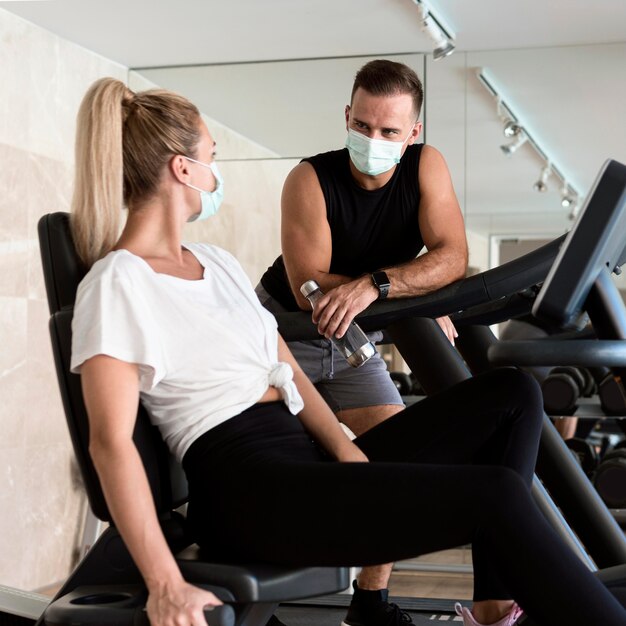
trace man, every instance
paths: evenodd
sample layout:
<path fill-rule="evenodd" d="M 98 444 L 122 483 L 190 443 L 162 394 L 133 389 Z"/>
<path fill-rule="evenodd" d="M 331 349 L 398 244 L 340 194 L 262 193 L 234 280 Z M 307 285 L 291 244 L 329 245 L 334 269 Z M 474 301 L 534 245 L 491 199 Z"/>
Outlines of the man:
<path fill-rule="evenodd" d="M 368 62 L 356 75 L 350 103 L 345 109 L 347 136 L 346 149 L 328 152 L 304 160 L 288 174 L 282 193 L 282 254 L 263 276 L 256 293 L 271 311 L 311 309 L 298 288 L 307 280 L 314 279 L 325 293 L 312 315 L 324 337 L 342 336 L 355 316 L 377 299 L 417 296 L 439 288 L 464 276 L 467 265 L 467 247 L 463 221 L 446 163 L 437 149 L 416 143 L 423 126 L 418 120 L 423 98 L 422 86 L 416 74 L 407 66 L 386 60 Z M 328 339 L 318 341 L 289 343 L 293 353 L 341 421 L 357 436 L 404 408 L 401 398 L 378 353 L 356 371 L 334 352 Z M 411 620 L 394 605 L 387 604 L 387 586 L 392 564 L 363 568 L 354 584 L 355 593 L 345 622 L 347 626 L 373 626 L 396 623 L 406 626 Z M 452 343 L 456 333 L 448 317 L 437 321 Z M 416 257 L 425 245 L 427 253 Z"/>

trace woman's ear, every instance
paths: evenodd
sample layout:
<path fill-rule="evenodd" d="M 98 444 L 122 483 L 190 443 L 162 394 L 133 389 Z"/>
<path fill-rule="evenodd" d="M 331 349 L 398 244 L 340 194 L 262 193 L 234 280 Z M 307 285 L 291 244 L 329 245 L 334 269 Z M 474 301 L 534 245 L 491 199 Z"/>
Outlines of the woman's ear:
<path fill-rule="evenodd" d="M 185 157 L 181 155 L 175 155 L 170 160 L 168 166 L 171 173 L 178 181 L 184 184 L 188 183 L 190 178 L 189 163 Z"/>

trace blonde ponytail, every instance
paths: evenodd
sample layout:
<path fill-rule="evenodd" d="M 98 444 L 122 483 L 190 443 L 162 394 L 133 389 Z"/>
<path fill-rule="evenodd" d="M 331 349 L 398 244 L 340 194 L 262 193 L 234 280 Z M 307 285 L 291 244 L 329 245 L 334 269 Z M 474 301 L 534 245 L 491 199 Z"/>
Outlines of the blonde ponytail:
<path fill-rule="evenodd" d="M 156 192 L 165 166 L 171 157 L 178 154 L 195 158 L 200 135 L 200 113 L 194 105 L 183 97 L 165 90 L 151 90 L 135 94 L 121 82 L 112 78 L 105 78 L 94 83 L 85 96 L 79 110 L 77 121 L 75 186 L 72 204 L 71 229 L 78 255 L 87 267 L 107 254 L 120 238 L 121 210 L 125 204 L 130 211 Z"/>
<path fill-rule="evenodd" d="M 74 193 L 72 201 L 71 227 L 76 249 L 81 260 L 88 267 L 111 250 L 119 238 L 123 203 L 123 100 L 133 98 L 133 93 L 120 81 L 110 78 L 104 78 L 93 84 L 82 101 L 77 118 L 77 129 L 75 149 L 76 169 Z"/>

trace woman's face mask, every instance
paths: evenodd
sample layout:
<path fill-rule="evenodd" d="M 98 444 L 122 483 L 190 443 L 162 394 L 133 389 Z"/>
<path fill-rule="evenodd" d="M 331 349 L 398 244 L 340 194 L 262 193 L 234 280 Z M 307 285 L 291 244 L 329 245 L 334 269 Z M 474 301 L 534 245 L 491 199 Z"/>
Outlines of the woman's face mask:
<path fill-rule="evenodd" d="M 216 180 L 216 187 L 214 191 L 206 191 L 186 182 L 187 186 L 200 192 L 201 202 L 201 212 L 192 216 L 187 220 L 190 222 L 204 220 L 216 214 L 220 208 L 223 198 L 223 190 L 224 186 L 223 179 L 219 171 L 215 162 L 208 164 L 202 162 L 188 157 L 184 157 L 190 161 L 196 163 L 211 170 Z"/>
<path fill-rule="evenodd" d="M 353 129 L 349 129 L 345 145 L 348 150 L 353 164 L 361 173 L 374 176 L 386 172 L 400 162 L 403 146 L 411 135 L 412 129 L 403 141 L 393 141 L 377 139 L 372 139 Z"/>

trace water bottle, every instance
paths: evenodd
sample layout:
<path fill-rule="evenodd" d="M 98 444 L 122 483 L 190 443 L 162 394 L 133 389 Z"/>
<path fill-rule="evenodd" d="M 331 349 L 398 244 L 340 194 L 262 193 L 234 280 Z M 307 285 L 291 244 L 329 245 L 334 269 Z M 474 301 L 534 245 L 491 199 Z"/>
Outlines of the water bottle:
<path fill-rule="evenodd" d="M 342 338 L 331 337 L 331 340 L 335 346 L 346 359 L 351 366 L 358 367 L 362 365 L 376 353 L 376 349 L 362 329 L 353 321 Z M 307 280 L 300 288 L 301 293 L 306 297 L 314 309 L 318 300 L 324 295 L 316 281 L 312 280 Z"/>

